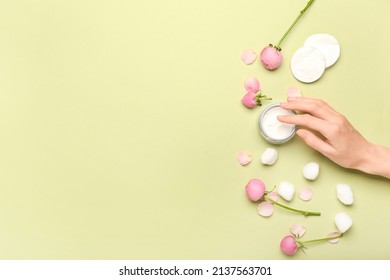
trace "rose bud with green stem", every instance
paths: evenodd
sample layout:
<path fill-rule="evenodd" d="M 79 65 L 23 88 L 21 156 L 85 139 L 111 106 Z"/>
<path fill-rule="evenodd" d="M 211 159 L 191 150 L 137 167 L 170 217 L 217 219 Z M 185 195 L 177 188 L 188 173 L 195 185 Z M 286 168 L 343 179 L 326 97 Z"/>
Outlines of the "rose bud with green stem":
<path fill-rule="evenodd" d="M 309 243 L 313 243 L 334 240 L 343 237 L 343 233 L 339 233 L 338 235 L 335 235 L 323 238 L 316 239 L 303 241 L 298 240 L 298 237 L 292 235 L 288 235 L 283 238 L 280 243 L 280 248 L 284 254 L 289 255 L 293 255 L 297 253 L 298 249 L 304 250 L 305 246 L 304 245 Z"/>
<path fill-rule="evenodd" d="M 304 9 L 300 11 L 299 15 L 298 16 L 290 26 L 275 46 L 271 44 L 267 46 L 261 51 L 260 56 L 262 63 L 266 69 L 270 70 L 274 70 L 278 68 L 281 64 L 283 60 L 283 57 L 281 53 L 281 45 L 282 43 L 289 33 L 300 19 L 306 11 L 311 5 L 314 1 L 315 0 L 310 0 L 306 5 Z"/>
<path fill-rule="evenodd" d="M 301 224 L 295 224 L 290 227 L 290 234 L 286 236 L 281 240 L 280 244 L 280 248 L 284 254 L 289 255 L 293 255 L 297 253 L 298 249 L 301 249 L 304 253 L 305 245 L 306 244 L 319 242 L 328 241 L 333 244 L 337 243 L 347 230 L 341 231 L 340 230 L 333 232 L 329 233 L 325 238 L 314 239 L 301 241 L 300 238 L 305 234 L 306 230 L 305 226 Z"/>
<path fill-rule="evenodd" d="M 289 207 L 279 203 L 267 194 L 271 193 L 266 191 L 266 187 L 263 181 L 259 179 L 251 179 L 247 184 L 245 188 L 246 190 L 247 197 L 252 201 L 258 201 L 262 200 L 263 202 L 266 201 L 272 204 L 294 212 L 302 214 L 305 216 L 319 216 L 322 214 L 319 212 L 317 212 L 301 210 Z"/>
<path fill-rule="evenodd" d="M 246 93 L 241 100 L 242 104 L 248 108 L 252 109 L 253 108 L 257 106 L 262 106 L 262 101 L 267 100 L 272 100 L 272 98 L 269 98 L 261 93 L 261 87 L 260 83 L 258 79 L 254 77 L 250 77 L 245 81 L 244 86 L 247 92 Z"/>

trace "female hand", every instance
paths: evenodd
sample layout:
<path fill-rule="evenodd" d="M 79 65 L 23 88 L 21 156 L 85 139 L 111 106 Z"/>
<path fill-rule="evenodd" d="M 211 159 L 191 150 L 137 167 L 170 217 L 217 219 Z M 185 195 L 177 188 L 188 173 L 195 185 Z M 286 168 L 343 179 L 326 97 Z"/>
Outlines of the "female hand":
<path fill-rule="evenodd" d="M 285 109 L 299 111 L 301 114 L 278 116 L 279 121 L 297 125 L 303 127 L 297 130 L 297 135 L 308 145 L 341 166 L 360 170 L 368 173 L 385 176 L 390 179 L 390 170 L 379 166 L 380 162 L 375 161 L 375 156 L 379 156 L 379 161 L 383 161 L 387 167 L 390 160 L 390 149 L 370 143 L 351 125 L 347 119 L 322 100 L 306 97 L 290 97 L 287 102 L 281 102 L 281 107 Z"/>

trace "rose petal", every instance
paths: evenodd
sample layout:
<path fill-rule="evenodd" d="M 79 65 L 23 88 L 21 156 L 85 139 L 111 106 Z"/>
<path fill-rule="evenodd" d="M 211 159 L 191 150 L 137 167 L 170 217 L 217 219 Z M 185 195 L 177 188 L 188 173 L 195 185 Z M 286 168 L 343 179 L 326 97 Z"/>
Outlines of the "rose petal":
<path fill-rule="evenodd" d="M 278 201 L 279 197 L 278 193 L 274 192 L 271 192 L 266 195 L 271 199 L 276 202 Z"/>
<path fill-rule="evenodd" d="M 337 231 L 333 232 L 332 232 L 327 235 L 327 237 L 332 237 L 339 236 L 341 233 Z M 340 239 L 341 238 L 336 238 L 334 239 L 328 240 L 329 243 L 334 244 L 338 243 Z"/>
<path fill-rule="evenodd" d="M 237 157 L 237 159 L 242 166 L 249 164 L 252 160 L 252 155 L 250 153 L 243 151 L 239 152 L 239 153 Z"/>
<path fill-rule="evenodd" d="M 259 215 L 263 216 L 264 217 L 268 217 L 272 215 L 274 211 L 274 209 L 273 204 L 267 201 L 262 201 L 258 206 L 258 211 Z"/>
<path fill-rule="evenodd" d="M 352 190 L 349 185 L 345 184 L 337 184 L 336 189 L 337 198 L 345 205 L 352 205 L 354 201 Z"/>
<path fill-rule="evenodd" d="M 287 88 L 287 93 L 286 91 L 287 97 L 298 97 L 302 96 L 302 93 L 300 88 L 296 86 L 291 86 Z"/>
<path fill-rule="evenodd" d="M 313 191 L 312 189 L 308 187 L 305 187 L 301 189 L 299 194 L 299 198 L 304 201 L 310 201 L 312 199 Z"/>
<path fill-rule="evenodd" d="M 304 225 L 300 224 L 294 224 L 290 229 L 290 231 L 294 236 L 298 238 L 303 236 L 306 231 L 306 227 L 305 229 Z"/>
<path fill-rule="evenodd" d="M 279 184 L 278 189 L 277 191 L 280 196 L 284 199 L 288 201 L 291 201 L 294 195 L 295 191 L 295 187 L 291 183 L 284 181 Z"/>
<path fill-rule="evenodd" d="M 244 82 L 244 86 L 245 88 L 248 92 L 253 92 L 257 93 L 260 89 L 260 83 L 258 79 L 254 77 L 250 77 Z"/>
<path fill-rule="evenodd" d="M 241 60 L 247 65 L 251 64 L 255 61 L 257 57 L 257 53 L 253 50 L 252 49 L 248 49 L 244 51 L 243 51 L 241 55 Z"/>
<path fill-rule="evenodd" d="M 335 223 L 338 229 L 341 233 L 345 233 L 352 225 L 352 220 L 346 213 L 342 212 L 339 213 L 335 215 Z"/>

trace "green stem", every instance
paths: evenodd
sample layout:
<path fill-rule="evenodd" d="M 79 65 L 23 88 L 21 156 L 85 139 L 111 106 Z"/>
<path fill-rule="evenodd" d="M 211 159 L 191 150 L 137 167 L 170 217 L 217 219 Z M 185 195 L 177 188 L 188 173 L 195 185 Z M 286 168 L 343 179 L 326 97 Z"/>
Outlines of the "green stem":
<path fill-rule="evenodd" d="M 290 26 L 288 29 L 279 41 L 274 47 L 278 50 L 280 51 L 281 49 L 280 47 L 283 41 L 287 36 L 288 34 L 293 28 L 303 15 L 306 11 L 311 5 L 315 0 L 310 0 L 306 5 L 304 9 L 301 11 L 300 12 L 298 16 Z"/>
<path fill-rule="evenodd" d="M 298 242 L 301 248 L 304 244 L 311 243 L 319 242 L 323 241 L 327 241 L 340 238 L 344 236 L 343 235 L 341 232 L 341 234 L 336 236 L 323 238 L 311 240 L 303 241 L 298 241 L 297 239 L 297 244 Z"/>
<path fill-rule="evenodd" d="M 265 96 L 267 95 L 262 95 L 261 93 L 259 94 L 257 94 L 256 97 L 256 101 L 257 105 L 262 106 L 262 101 L 265 100 L 272 100 L 272 98 Z"/>
<path fill-rule="evenodd" d="M 305 216 L 320 216 L 321 214 L 320 212 L 316 212 L 308 211 L 301 210 L 289 207 L 279 203 L 270 198 L 266 195 L 263 197 L 270 202 L 281 207 L 286 209 L 292 211 L 303 214 Z"/>

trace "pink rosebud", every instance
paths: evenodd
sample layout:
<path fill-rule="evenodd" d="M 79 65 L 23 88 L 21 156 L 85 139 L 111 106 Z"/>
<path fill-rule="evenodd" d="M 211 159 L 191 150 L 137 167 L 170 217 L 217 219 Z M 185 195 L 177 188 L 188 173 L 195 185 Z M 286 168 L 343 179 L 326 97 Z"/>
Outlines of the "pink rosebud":
<path fill-rule="evenodd" d="M 256 93 L 260 91 L 260 84 L 259 80 L 254 77 L 249 77 L 244 83 L 245 90 L 246 89 L 249 93 L 249 91 L 254 92 Z"/>
<path fill-rule="evenodd" d="M 280 247 L 283 253 L 284 253 L 287 255 L 294 255 L 297 251 L 298 247 L 294 237 L 291 235 L 286 235 L 282 240 L 280 244 Z"/>
<path fill-rule="evenodd" d="M 283 57 L 280 51 L 275 48 L 271 45 L 269 45 L 262 50 L 260 54 L 260 57 L 263 64 L 266 69 L 271 70 L 277 69 L 281 64 L 283 60 Z"/>
<path fill-rule="evenodd" d="M 251 179 L 246 186 L 246 192 L 249 199 L 253 201 L 257 201 L 261 199 L 263 196 L 265 192 L 265 185 L 261 180 L 257 179 Z"/>
<path fill-rule="evenodd" d="M 242 103 L 248 108 L 253 108 L 257 106 L 256 95 L 256 93 L 254 92 L 248 91 L 241 100 Z"/>

